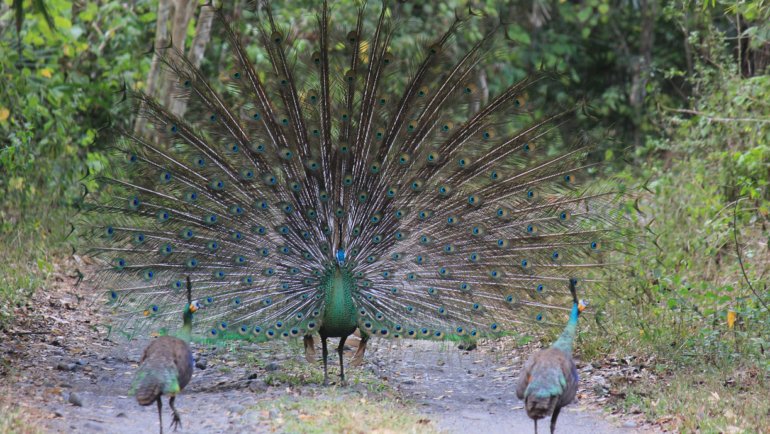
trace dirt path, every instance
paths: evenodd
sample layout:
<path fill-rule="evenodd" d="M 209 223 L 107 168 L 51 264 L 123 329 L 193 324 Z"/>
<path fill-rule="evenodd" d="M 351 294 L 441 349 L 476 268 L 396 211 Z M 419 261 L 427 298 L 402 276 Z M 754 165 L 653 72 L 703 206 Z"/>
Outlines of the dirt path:
<path fill-rule="evenodd" d="M 516 353 L 495 343 L 482 344 L 476 351 L 460 351 L 446 344 L 422 341 L 410 342 L 402 342 L 396 349 L 390 342 L 380 342 L 370 361 L 391 376 L 391 384 L 421 405 L 421 410 L 438 422 L 438 426 L 450 433 L 524 433 L 533 432 L 533 422 L 526 416 L 522 402 L 515 397 L 514 387 L 522 361 L 518 358 L 509 356 Z M 609 422 L 598 412 L 578 403 L 565 408 L 560 416 L 556 432 L 579 434 L 634 433 L 643 431 L 627 428 L 623 428 Z M 539 429 L 548 432 L 548 420 L 539 423 Z"/>
<path fill-rule="evenodd" d="M 4 336 L 0 346 L 0 355 L 4 360 L 3 380 L 17 400 L 41 415 L 44 428 L 51 432 L 118 433 L 158 432 L 156 406 L 140 407 L 128 391 L 146 341 L 116 342 L 105 340 L 106 332 L 97 326 L 101 321 L 101 304 L 62 283 L 64 290 L 51 292 L 40 301 L 45 306 L 30 312 L 14 331 Z M 375 340 L 371 343 L 363 370 L 389 388 L 397 401 L 405 401 L 411 410 L 427 415 L 431 424 L 446 432 L 509 433 L 532 433 L 532 425 L 512 390 L 522 360 L 509 357 L 515 353 L 496 343 L 485 344 L 475 351 L 462 351 L 443 343 Z M 192 382 L 176 402 L 182 416 L 184 433 L 204 433 L 275 432 L 274 420 L 283 416 L 278 410 L 270 409 L 270 403 L 283 399 L 338 399 L 339 392 L 376 401 L 378 392 L 366 384 L 355 384 L 346 389 L 321 387 L 309 381 L 296 385 L 264 383 L 271 373 L 287 370 L 289 365 L 306 365 L 298 345 L 271 346 L 247 344 L 237 352 L 194 345 L 198 360 L 205 361 L 205 369 L 196 369 Z M 640 431 L 607 422 L 601 414 L 578 403 L 567 408 L 560 417 L 557 432 L 580 434 L 631 433 Z M 170 423 L 170 413 L 164 402 L 164 426 Z M 316 373 L 322 368 L 318 365 L 305 368 Z M 547 433 L 547 422 L 540 429 Z"/>

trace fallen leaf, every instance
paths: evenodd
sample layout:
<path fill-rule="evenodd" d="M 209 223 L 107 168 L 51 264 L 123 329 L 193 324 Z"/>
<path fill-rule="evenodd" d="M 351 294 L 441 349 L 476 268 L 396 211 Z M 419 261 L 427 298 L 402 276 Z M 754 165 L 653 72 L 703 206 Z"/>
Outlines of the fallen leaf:
<path fill-rule="evenodd" d="M 732 311 L 728 311 L 727 318 L 728 329 L 733 329 L 736 319 L 737 315 L 736 312 Z"/>

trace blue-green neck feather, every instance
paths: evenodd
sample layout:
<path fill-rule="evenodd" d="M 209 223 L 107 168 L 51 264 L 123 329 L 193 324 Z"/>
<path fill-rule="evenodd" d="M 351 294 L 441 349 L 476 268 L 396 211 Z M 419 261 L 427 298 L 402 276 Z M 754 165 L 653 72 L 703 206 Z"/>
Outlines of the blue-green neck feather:
<path fill-rule="evenodd" d="M 356 319 L 356 311 L 353 299 L 353 289 L 355 285 L 354 279 L 350 271 L 344 267 L 335 266 L 334 268 L 328 271 L 325 280 L 322 285 L 325 292 L 325 301 L 322 319 L 322 326 L 327 336 L 339 337 L 348 335 L 353 332 L 357 324 Z"/>
<path fill-rule="evenodd" d="M 558 349 L 571 356 L 573 344 L 576 333 L 579 315 L 578 303 L 574 303 L 572 309 L 569 320 L 559 338 L 552 344 L 552 348 Z"/>

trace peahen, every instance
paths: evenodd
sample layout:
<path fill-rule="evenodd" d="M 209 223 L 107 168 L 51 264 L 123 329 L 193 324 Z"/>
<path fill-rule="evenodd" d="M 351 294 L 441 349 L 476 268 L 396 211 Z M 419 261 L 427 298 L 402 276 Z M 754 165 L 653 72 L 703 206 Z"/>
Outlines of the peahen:
<path fill-rule="evenodd" d="M 169 404 L 173 413 L 172 427 L 176 430 L 177 426 L 181 426 L 181 419 L 174 405 L 176 394 L 181 392 L 191 379 L 194 365 L 192 352 L 188 344 L 191 338 L 193 314 L 198 310 L 198 303 L 192 301 L 190 280 L 187 276 L 187 286 L 188 302 L 183 312 L 183 325 L 178 333 L 178 337 L 167 336 L 161 336 L 155 339 L 145 348 L 132 389 L 139 404 L 145 406 L 157 402 L 160 428 L 160 433 L 163 434 L 162 411 L 161 395 L 169 395 Z"/>
<path fill-rule="evenodd" d="M 561 408 L 571 403 L 575 397 L 578 383 L 578 372 L 572 357 L 572 349 L 580 313 L 585 307 L 582 301 L 578 301 L 575 288 L 576 280 L 570 279 L 570 289 L 573 299 L 573 305 L 568 322 L 559 338 L 547 349 L 538 351 L 530 357 L 521 371 L 517 386 L 516 393 L 518 398 L 524 400 L 527 415 L 534 420 L 535 434 L 537 434 L 537 421 L 551 414 L 550 433 L 554 433 L 556 424 Z"/>
<path fill-rule="evenodd" d="M 269 3 L 260 3 L 251 28 L 258 43 L 248 45 L 221 9 L 216 12 L 225 58 L 212 80 L 171 48 L 161 51 L 180 98 L 188 99 L 187 113 L 178 116 L 142 92 L 132 94 L 140 115 L 156 128 L 146 136 L 124 132 L 115 144 L 126 165 L 116 176 L 101 175 L 102 189 L 90 205 L 94 253 L 106 261 L 96 280 L 114 307 L 115 326 L 130 337 L 164 327 L 174 320 L 173 306 L 184 286 L 179 275 L 192 275 L 195 297 L 206 307 L 198 314 L 208 340 L 244 339 L 261 342 L 275 339 L 321 335 L 325 378 L 328 383 L 326 338 L 339 337 L 340 355 L 347 336 L 359 329 L 363 339 L 357 358 L 362 358 L 369 337 L 467 341 L 517 333 L 534 324 L 558 324 L 567 295 L 561 288 L 569 273 L 596 282 L 591 272 L 604 264 L 600 247 L 610 234 L 617 209 L 617 188 L 607 183 L 578 183 L 601 165 L 588 139 L 572 127 L 577 108 L 550 109 L 528 102 L 555 82 L 553 73 L 537 72 L 488 96 L 486 85 L 477 84 L 478 66 L 494 56 L 502 25 L 496 23 L 464 52 L 457 53 L 458 32 L 477 12 L 458 14 L 445 32 L 406 58 L 397 58 L 400 4 L 382 4 L 371 27 L 365 24 L 366 4 L 359 9 L 357 20 L 344 29 L 331 23 L 332 12 L 325 1 L 317 16 L 317 29 L 300 31 L 279 25 Z"/>

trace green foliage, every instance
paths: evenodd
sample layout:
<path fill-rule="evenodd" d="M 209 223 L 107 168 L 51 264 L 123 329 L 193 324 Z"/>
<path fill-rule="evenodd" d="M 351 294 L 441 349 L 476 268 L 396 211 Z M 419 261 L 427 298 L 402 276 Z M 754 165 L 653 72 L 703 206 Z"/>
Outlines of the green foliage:
<path fill-rule="evenodd" d="M 726 46 L 718 42 L 728 37 L 716 27 L 708 27 L 700 36 L 705 43 L 703 57 L 694 59 L 693 72 L 687 79 L 688 85 L 700 92 L 687 109 L 665 107 L 654 122 L 667 136 L 648 141 L 645 147 L 637 149 L 637 155 L 648 160 L 643 177 L 653 179 L 646 186 L 653 193 L 641 203 L 651 240 L 633 264 L 634 273 L 639 277 L 636 296 L 640 304 L 649 306 L 648 316 L 649 324 L 642 323 L 644 340 L 669 347 L 667 355 L 698 354 L 696 360 L 715 363 L 747 357 L 770 368 L 764 349 L 770 347 L 770 313 L 767 309 L 770 295 L 761 283 L 768 257 L 767 215 L 769 210 L 768 171 L 770 128 L 770 75 L 742 78 Z M 726 318 L 729 311 L 736 312 L 738 321 L 734 329 L 728 329 Z M 741 259 L 745 266 L 749 285 L 740 266 Z M 675 351 L 670 351 L 669 340 L 676 341 Z M 739 242 L 740 258 L 736 249 L 736 236 Z"/>
<path fill-rule="evenodd" d="M 736 4 L 715 4 L 701 10 L 699 5 L 669 1 L 663 8 L 665 18 L 685 30 L 690 52 L 681 64 L 660 63 L 658 80 L 650 81 L 645 120 L 650 126 L 643 143 L 633 151 L 640 166 L 626 169 L 627 174 L 640 180 L 638 227 L 645 236 L 626 261 L 626 275 L 616 281 L 623 290 L 607 304 L 609 327 L 616 339 L 594 338 L 586 345 L 597 353 L 596 347 L 655 360 L 659 372 L 667 377 L 666 386 L 644 382 L 625 388 L 626 399 L 619 403 L 628 409 L 644 411 L 651 419 L 670 421 L 676 431 L 766 432 L 766 409 L 745 398 L 761 392 L 770 373 L 770 295 L 764 282 L 769 257 L 768 230 L 770 114 L 770 76 L 747 66 L 761 64 L 762 57 L 747 50 L 741 62 L 736 57 Z M 753 5 L 741 4 L 741 13 L 752 8 L 757 14 L 740 17 L 743 36 L 763 33 L 767 20 L 750 21 L 749 16 L 765 17 L 770 8 L 755 1 Z M 690 98 L 685 101 L 671 92 L 671 84 Z M 758 42 L 755 38 L 741 41 L 746 48 Z M 681 401 L 681 395 L 698 399 Z"/>
<path fill-rule="evenodd" d="M 625 274 L 612 280 L 618 289 L 613 299 L 599 301 L 606 314 L 595 317 L 603 333 L 584 337 L 582 354 L 597 357 L 610 351 L 636 351 L 656 355 L 662 374 L 675 372 L 674 388 L 631 389 L 627 404 L 643 408 L 651 418 L 682 411 L 682 430 L 695 430 L 696 408 L 679 406 L 673 394 L 704 394 L 705 387 L 687 388 L 684 379 L 705 364 L 712 375 L 720 375 L 734 366 L 770 373 L 770 294 L 763 283 L 770 258 L 768 223 L 770 212 L 770 74 L 770 6 L 764 1 L 686 0 L 517 2 L 494 0 L 470 3 L 472 13 L 486 16 L 463 25 L 457 38 L 459 55 L 502 20 L 509 43 L 489 53 L 495 60 L 473 79 L 486 81 L 490 95 L 540 67 L 560 73 L 559 85 L 544 90 L 538 103 L 549 110 L 587 100 L 596 119 L 585 117 L 585 125 L 606 138 L 607 155 L 629 155 L 635 163 L 616 175 L 630 185 L 637 182 L 639 243 L 625 260 Z M 151 59 L 143 54 L 151 44 L 158 0 L 74 2 L 70 0 L 3 0 L 0 13 L 0 233 L 0 325 L 51 275 L 57 254 L 62 251 L 76 205 L 84 190 L 80 185 L 83 175 L 110 172 L 108 152 L 110 125 L 131 119 L 129 104 L 118 104 L 123 83 L 142 89 Z M 468 3 L 460 0 L 398 2 L 392 11 L 402 17 L 393 53 L 412 69 L 433 36 L 443 32 L 457 14 L 468 13 Z M 302 31 L 314 20 L 315 1 L 272 2 L 285 27 Z M 223 65 L 220 40 L 215 35 L 203 64 L 204 71 L 216 77 Z M 356 13 L 353 0 L 332 2 L 338 22 L 354 23 Z M 727 431 L 735 420 L 706 416 L 702 428 Z M 245 19 L 241 31 L 253 37 L 256 23 Z M 726 324 L 729 312 L 737 314 L 734 328 Z M 251 56 L 257 65 L 267 62 L 253 51 Z M 740 267 L 738 249 L 747 275 Z"/>
<path fill-rule="evenodd" d="M 148 63 L 140 55 L 143 47 L 151 43 L 136 12 L 150 7 L 150 2 L 138 2 L 134 10 L 126 10 L 121 2 L 93 2 L 80 6 L 64 0 L 50 0 L 45 3 L 57 27 L 51 29 L 39 14 L 29 14 L 23 22 L 20 47 L 11 32 L 5 32 L 0 40 L 0 50 L 8 55 L 0 59 L 0 73 L 4 78 L 0 83 L 0 112 L 0 136 L 7 138 L 0 150 L 0 167 L 5 175 L 0 181 L 0 212 L 5 223 L 19 221 L 19 211 L 48 197 L 47 205 L 55 207 L 70 203 L 78 194 L 77 180 L 85 174 L 85 168 L 98 169 L 104 164 L 104 158 L 92 151 L 102 152 L 106 143 L 103 139 L 96 140 L 99 130 L 109 126 L 111 113 L 115 116 L 127 116 L 128 105 L 115 107 L 124 80 L 144 77 Z"/>
<path fill-rule="evenodd" d="M 127 9 L 123 2 L 109 1 L 78 3 L 62 0 L 45 0 L 45 14 L 37 1 L 15 2 L 24 8 L 21 30 L 17 37 L 15 25 L 18 9 L 7 10 L 0 18 L 0 40 L 0 149 L 0 241 L 4 248 L 0 255 L 0 325 L 9 318 L 15 305 L 24 302 L 50 272 L 51 255 L 66 249 L 62 244 L 74 212 L 70 205 L 77 202 L 84 191 L 78 181 L 88 173 L 98 173 L 107 166 L 105 152 L 109 135 L 99 132 L 111 124 L 113 116 L 121 119 L 129 116 L 128 104 L 117 105 L 124 80 L 139 80 L 145 76 L 149 63 L 141 54 L 151 41 L 141 17 L 155 7 L 153 1 L 137 1 Z M 46 13 L 56 26 L 47 24 Z"/>

